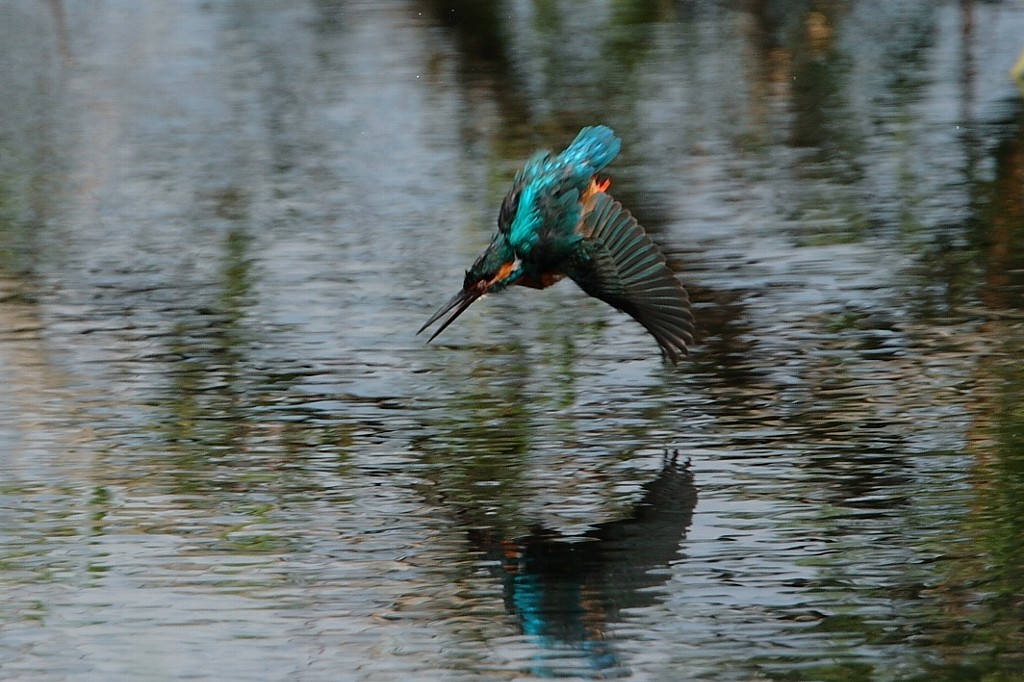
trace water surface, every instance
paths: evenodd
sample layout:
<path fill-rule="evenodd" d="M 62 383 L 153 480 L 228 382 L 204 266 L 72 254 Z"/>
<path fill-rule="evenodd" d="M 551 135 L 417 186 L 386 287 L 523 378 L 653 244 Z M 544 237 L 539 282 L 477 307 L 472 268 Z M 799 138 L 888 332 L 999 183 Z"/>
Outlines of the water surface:
<path fill-rule="evenodd" d="M 527 679 L 548 677 L 734 680 L 1012 679 L 1024 661 L 1024 412 L 1024 132 L 1021 95 L 1007 75 L 1022 46 L 1024 10 L 1017 2 L 575 2 L 49 2 L 21 0 L 0 6 L 0 444 L 1 673 L 5 679 Z M 567 284 L 488 297 L 429 347 L 413 332 L 460 284 L 463 271 L 489 239 L 500 200 L 518 165 L 536 148 L 563 146 L 582 124 L 608 123 L 624 140 L 611 188 L 664 248 L 695 301 L 699 344 L 678 368 L 664 363 L 641 327 Z"/>

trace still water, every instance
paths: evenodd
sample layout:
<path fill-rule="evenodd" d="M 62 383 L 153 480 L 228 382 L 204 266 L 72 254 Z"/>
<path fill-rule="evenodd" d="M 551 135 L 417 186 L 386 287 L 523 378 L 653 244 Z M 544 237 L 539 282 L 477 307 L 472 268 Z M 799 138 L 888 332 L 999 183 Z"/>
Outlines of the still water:
<path fill-rule="evenodd" d="M 503 680 L 560 677 L 653 680 L 1011 680 L 1024 665 L 1024 105 L 1008 72 L 1024 47 L 1024 6 L 1019 1 L 779 2 L 430 1 L 174 2 L 15 0 L 0 4 L 0 678 L 14 680 Z M 428 347 L 414 330 L 460 286 L 463 271 L 489 239 L 500 200 L 518 165 L 536 148 L 563 146 L 582 124 L 611 124 L 624 141 L 611 188 L 664 248 L 695 301 L 699 344 L 679 368 L 664 363 L 643 328 L 567 284 L 488 297 Z"/>

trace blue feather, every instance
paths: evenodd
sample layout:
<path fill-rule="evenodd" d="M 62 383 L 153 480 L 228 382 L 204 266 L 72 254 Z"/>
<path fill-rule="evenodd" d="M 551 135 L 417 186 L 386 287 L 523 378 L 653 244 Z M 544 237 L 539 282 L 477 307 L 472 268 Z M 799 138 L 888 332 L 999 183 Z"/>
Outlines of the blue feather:
<path fill-rule="evenodd" d="M 576 230 L 580 217 L 578 200 L 595 174 L 607 166 L 619 153 L 621 142 L 610 127 L 602 125 L 583 128 L 569 146 L 557 155 L 545 151 L 534 155 L 517 175 L 513 188 L 505 203 L 508 208 L 498 227 L 507 234 L 509 244 L 520 257 L 529 257 L 539 243 L 546 242 L 546 258 L 554 262 L 566 256 L 582 239 Z"/>
<path fill-rule="evenodd" d="M 577 173 L 591 175 L 602 170 L 615 159 L 621 149 L 621 142 L 612 129 L 603 125 L 584 127 L 565 151 L 560 155 L 564 162 L 572 165 Z"/>

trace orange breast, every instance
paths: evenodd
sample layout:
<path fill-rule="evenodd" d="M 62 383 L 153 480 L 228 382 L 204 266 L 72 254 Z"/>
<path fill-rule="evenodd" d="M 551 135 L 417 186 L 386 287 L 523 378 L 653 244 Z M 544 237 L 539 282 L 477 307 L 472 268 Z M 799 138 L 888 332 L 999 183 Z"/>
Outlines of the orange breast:
<path fill-rule="evenodd" d="M 525 276 L 517 280 L 516 284 L 536 289 L 544 289 L 554 284 L 562 279 L 565 275 L 555 272 L 543 273 L 536 277 L 531 276 L 529 277 Z"/>

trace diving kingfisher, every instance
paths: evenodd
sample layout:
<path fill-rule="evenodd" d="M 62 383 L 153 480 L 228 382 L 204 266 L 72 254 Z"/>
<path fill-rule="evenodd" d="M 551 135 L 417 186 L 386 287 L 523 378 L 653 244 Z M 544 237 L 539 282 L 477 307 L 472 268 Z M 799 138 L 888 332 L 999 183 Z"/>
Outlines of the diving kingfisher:
<path fill-rule="evenodd" d="M 637 320 L 655 338 L 663 353 L 674 365 L 693 341 L 693 317 L 687 292 L 667 265 L 665 257 L 626 208 L 607 193 L 611 181 L 597 176 L 620 152 L 621 141 L 607 125 L 585 127 L 562 153 L 537 152 L 516 175 L 511 188 L 503 201 L 497 219 L 498 233 L 466 273 L 462 290 L 430 317 L 417 334 L 453 310 L 428 341 L 433 340 L 480 297 L 515 284 L 541 290 L 568 276 L 588 294 L 606 302 Z"/>

